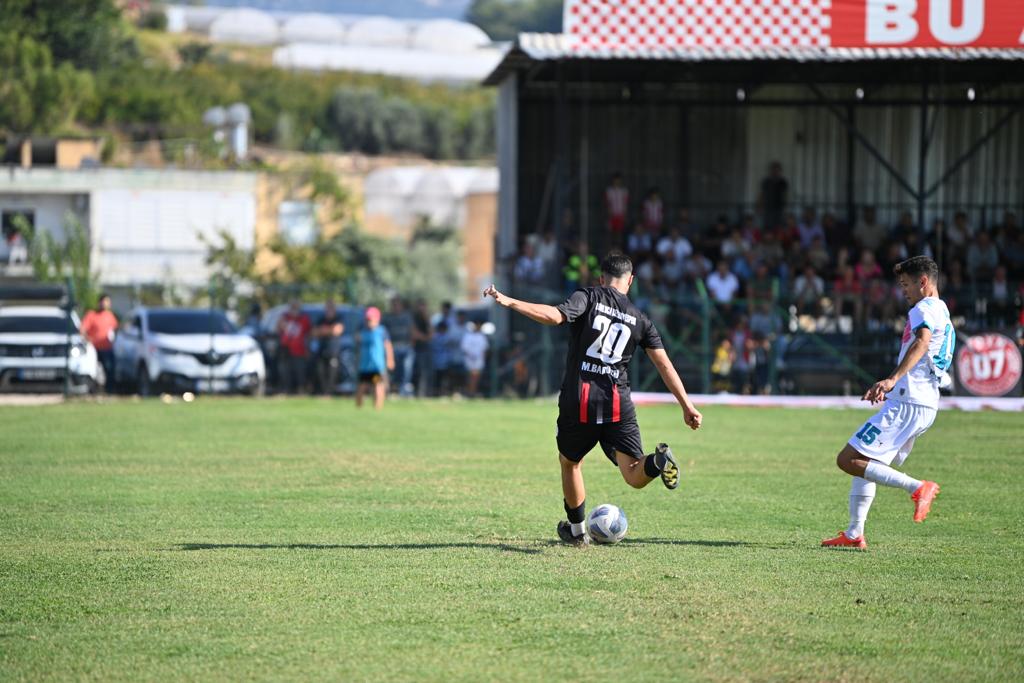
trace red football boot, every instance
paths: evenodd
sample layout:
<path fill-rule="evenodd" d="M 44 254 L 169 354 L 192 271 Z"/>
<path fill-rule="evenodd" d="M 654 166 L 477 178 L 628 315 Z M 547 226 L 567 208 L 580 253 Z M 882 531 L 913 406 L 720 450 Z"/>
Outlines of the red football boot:
<path fill-rule="evenodd" d="M 923 522 L 929 513 L 932 502 L 939 492 L 940 488 L 936 482 L 930 481 L 923 481 L 921 486 L 910 496 L 915 504 L 915 508 L 913 518 L 914 522 Z"/>
<path fill-rule="evenodd" d="M 855 539 L 851 539 L 846 536 L 845 531 L 839 531 L 837 536 L 833 538 L 824 540 L 820 543 L 822 547 L 845 547 L 861 549 L 866 549 L 867 545 L 863 535 Z"/>

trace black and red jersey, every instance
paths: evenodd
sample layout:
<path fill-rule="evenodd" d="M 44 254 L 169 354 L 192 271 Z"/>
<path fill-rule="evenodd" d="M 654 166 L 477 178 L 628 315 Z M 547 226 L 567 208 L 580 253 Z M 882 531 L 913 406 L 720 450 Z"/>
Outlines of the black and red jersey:
<path fill-rule="evenodd" d="M 635 411 L 630 396 L 628 366 L 637 346 L 654 349 L 664 348 L 661 338 L 652 322 L 625 295 L 610 287 L 597 286 L 577 290 L 564 302 L 557 307 L 569 324 L 570 335 L 564 376 L 559 401 L 561 419 L 597 424 L 635 419 Z"/>

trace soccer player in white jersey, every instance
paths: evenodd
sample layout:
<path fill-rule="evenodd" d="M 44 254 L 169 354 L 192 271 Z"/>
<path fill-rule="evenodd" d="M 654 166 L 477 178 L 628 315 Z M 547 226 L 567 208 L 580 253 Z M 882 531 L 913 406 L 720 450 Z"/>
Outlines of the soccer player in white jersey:
<path fill-rule="evenodd" d="M 903 489 L 910 494 L 915 506 L 913 518 L 915 522 L 923 522 L 940 487 L 933 481 L 915 479 L 897 470 L 907 458 L 917 438 L 933 424 L 938 409 L 939 391 L 952 360 L 956 336 L 946 304 L 938 297 L 937 283 L 938 271 L 936 263 L 928 256 L 916 256 L 897 264 L 894 269 L 898 284 L 911 307 L 903 336 L 897 367 L 889 376 L 870 387 L 862 398 L 873 404 L 885 401 L 882 408 L 855 433 L 837 457 L 837 467 L 853 477 L 849 500 L 850 525 L 835 537 L 822 541 L 822 546 L 865 548 L 864 525 L 878 484 Z"/>

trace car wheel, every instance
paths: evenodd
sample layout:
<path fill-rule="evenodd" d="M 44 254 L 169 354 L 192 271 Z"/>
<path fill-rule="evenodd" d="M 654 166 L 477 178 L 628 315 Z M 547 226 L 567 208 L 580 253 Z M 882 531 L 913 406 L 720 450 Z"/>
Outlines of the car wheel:
<path fill-rule="evenodd" d="M 266 379 L 260 379 L 257 384 L 247 391 L 248 395 L 254 397 L 261 397 L 265 396 L 266 390 Z"/>
<path fill-rule="evenodd" d="M 140 365 L 138 372 L 136 386 L 137 392 L 139 396 L 145 398 L 153 395 L 153 387 L 147 369 L 145 365 Z"/>

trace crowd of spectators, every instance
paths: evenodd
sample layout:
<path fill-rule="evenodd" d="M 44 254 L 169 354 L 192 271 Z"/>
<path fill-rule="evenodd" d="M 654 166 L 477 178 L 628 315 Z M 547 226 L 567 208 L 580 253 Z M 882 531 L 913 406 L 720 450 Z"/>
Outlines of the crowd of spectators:
<path fill-rule="evenodd" d="M 443 303 L 438 311 L 431 313 L 425 301 L 417 301 L 411 306 L 403 298 L 393 298 L 388 311 L 379 316 L 380 327 L 393 352 L 393 362 L 385 377 L 391 392 L 407 396 L 480 396 L 482 389 L 481 378 L 488 359 L 489 341 L 479 322 L 469 320 L 466 311 L 456 311 L 450 302 Z M 275 329 L 268 332 L 276 338 L 276 353 L 268 360 L 275 364 L 274 391 L 296 394 L 307 393 L 334 394 L 347 382 L 352 384 L 359 372 L 360 335 L 376 325 L 358 315 L 357 329 L 346 329 L 346 322 L 333 301 L 328 300 L 321 314 L 313 316 L 303 310 L 302 303 L 295 299 L 278 320 Z"/>
<path fill-rule="evenodd" d="M 1024 324 L 1021 302 L 1024 292 L 1024 234 L 1015 212 L 1007 211 L 990 225 L 977 225 L 964 210 L 919 227 L 911 211 L 901 211 L 894 224 L 884 224 L 874 206 L 862 206 L 853 225 L 836 214 L 813 206 L 791 207 L 788 183 L 779 164 L 773 163 L 761 184 L 756 208 L 734 220 L 722 214 L 708 224 L 698 224 L 684 207 L 667 216 L 659 188 L 652 188 L 634 204 L 620 174 L 613 177 L 605 194 L 605 230 L 588 234 L 599 248 L 578 237 L 560 245 L 552 232 L 527 237 L 513 269 L 516 284 L 568 291 L 597 281 L 599 251 L 619 247 L 633 259 L 636 278 L 631 296 L 647 310 L 665 308 L 680 315 L 665 316 L 670 321 L 684 319 L 704 293 L 714 302 L 716 329 L 715 377 L 745 391 L 767 391 L 765 377 L 758 374 L 758 361 L 785 323 L 796 320 L 803 329 L 852 333 L 889 330 L 905 313 L 902 297 L 893 280 L 892 267 L 900 261 L 917 254 L 931 255 L 941 266 L 940 291 L 953 316 L 969 328 L 1001 328 Z"/>

